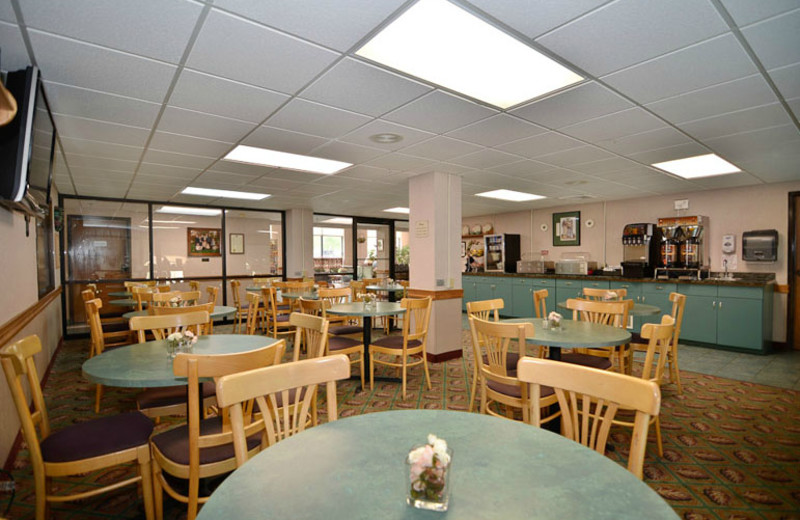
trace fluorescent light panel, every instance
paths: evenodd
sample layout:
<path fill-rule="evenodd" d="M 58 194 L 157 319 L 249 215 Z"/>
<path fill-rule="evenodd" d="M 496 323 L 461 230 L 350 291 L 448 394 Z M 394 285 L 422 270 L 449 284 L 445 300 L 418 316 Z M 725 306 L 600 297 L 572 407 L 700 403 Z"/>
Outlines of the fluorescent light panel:
<path fill-rule="evenodd" d="M 355 53 L 360 56 L 504 109 L 582 81 L 582 77 L 465 10 L 445 0 L 420 0 Z"/>
<path fill-rule="evenodd" d="M 215 189 L 192 187 L 188 187 L 181 191 L 183 194 L 215 197 L 239 199 L 250 200 L 261 200 L 270 196 L 270 194 L 257 193 Z"/>
<path fill-rule="evenodd" d="M 333 174 L 353 164 L 339 161 L 288 153 L 243 145 L 239 145 L 222 159 L 229 161 L 266 166 L 323 174 Z"/>
<path fill-rule="evenodd" d="M 383 210 L 384 212 L 397 213 L 407 214 L 411 213 L 409 208 L 401 207 L 393 207 L 395 208 L 391 208 Z"/>
<path fill-rule="evenodd" d="M 352 225 L 352 219 L 344 217 L 336 217 L 320 221 L 319 223 L 332 224 Z"/>
<path fill-rule="evenodd" d="M 715 154 L 708 154 L 652 164 L 652 166 L 687 179 L 723 175 L 742 171 L 738 167 L 726 161 Z"/>
<path fill-rule="evenodd" d="M 160 213 L 182 214 L 187 215 L 210 216 L 217 216 L 221 214 L 221 209 L 212 209 L 189 207 L 167 206 L 163 206 L 155 212 Z"/>
<path fill-rule="evenodd" d="M 531 201 L 545 198 L 544 196 L 510 190 L 502 189 L 496 190 L 476 194 L 476 196 L 516 202 Z"/>

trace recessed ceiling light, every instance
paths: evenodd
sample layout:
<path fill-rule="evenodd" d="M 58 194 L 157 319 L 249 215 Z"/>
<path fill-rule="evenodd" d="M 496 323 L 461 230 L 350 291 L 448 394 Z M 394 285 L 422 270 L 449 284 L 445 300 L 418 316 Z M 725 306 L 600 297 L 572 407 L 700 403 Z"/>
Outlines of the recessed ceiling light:
<path fill-rule="evenodd" d="M 336 218 L 332 218 L 320 221 L 320 223 L 333 224 L 339 224 L 350 225 L 352 224 L 352 220 L 351 218 L 341 217 L 334 217 Z"/>
<path fill-rule="evenodd" d="M 545 198 L 544 196 L 510 190 L 502 189 L 478 193 L 475 195 L 477 196 L 502 200 L 519 202 L 536 200 Z"/>
<path fill-rule="evenodd" d="M 221 214 L 221 210 L 217 209 L 189 207 L 167 206 L 163 206 L 155 211 L 158 213 L 166 213 L 179 214 L 205 216 L 217 216 Z"/>
<path fill-rule="evenodd" d="M 332 174 L 353 165 L 350 163 L 271 150 L 243 145 L 239 145 L 222 159 L 236 162 L 281 168 L 323 174 Z"/>
<path fill-rule="evenodd" d="M 355 53 L 360 56 L 501 108 L 507 108 L 581 81 L 582 77 L 481 19 L 445 0 L 420 0 Z"/>
<path fill-rule="evenodd" d="M 686 179 L 705 177 L 734 173 L 742 171 L 738 167 L 726 161 L 715 154 L 704 155 L 669 161 L 651 164 L 652 166 L 679 176 Z"/>
<path fill-rule="evenodd" d="M 213 189 L 194 187 L 187 187 L 182 192 L 183 194 L 216 197 L 252 200 L 261 200 L 270 196 L 270 194 L 247 192 L 243 192 L 227 190 Z"/>
<path fill-rule="evenodd" d="M 391 208 L 383 210 L 384 212 L 397 213 L 410 214 L 410 210 L 409 208 L 401 207 L 393 207 L 395 208 Z"/>
<path fill-rule="evenodd" d="M 398 134 L 390 133 L 381 133 L 379 134 L 372 135 L 368 138 L 375 142 L 382 144 L 389 144 L 398 142 L 403 140 L 403 136 Z"/>

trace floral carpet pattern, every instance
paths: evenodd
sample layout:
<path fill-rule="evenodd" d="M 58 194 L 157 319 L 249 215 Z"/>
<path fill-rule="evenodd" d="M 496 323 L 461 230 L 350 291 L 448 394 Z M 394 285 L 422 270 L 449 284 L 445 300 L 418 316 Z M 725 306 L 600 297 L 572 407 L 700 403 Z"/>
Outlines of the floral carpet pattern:
<path fill-rule="evenodd" d="M 658 458 L 652 427 L 644 469 L 645 481 L 669 503 L 680 517 L 689 520 L 800 519 L 800 392 L 682 371 L 684 394 L 678 395 L 674 385 L 668 384 L 662 388 L 661 426 L 664 444 L 664 458 Z M 472 373 L 470 341 L 466 330 L 462 337 L 465 357 L 430 366 L 432 390 L 425 389 L 421 368 L 410 370 L 407 399 L 401 399 L 399 383 L 376 383 L 374 390 L 361 391 L 359 380 L 349 380 L 338 384 L 340 418 L 395 409 L 448 409 L 467 412 Z M 87 344 L 85 340 L 66 341 L 57 354 L 45 387 L 45 395 L 53 429 L 93 418 L 94 387 L 82 378 L 79 365 L 86 359 Z M 51 506 L 51 517 L 57 519 L 144 518 L 141 501 L 131 486 L 96 498 Z M 26 449 L 23 445 L 12 466 L 17 492 L 8 516 L 13 519 L 33 518 L 34 490 Z M 101 414 L 112 414 L 132 409 L 135 389 L 105 388 Z M 123 468 L 87 474 L 76 479 L 58 479 L 54 486 L 63 490 L 78 485 L 97 486 L 133 471 Z M 612 428 L 611 443 L 615 449 L 607 455 L 622 465 L 626 464 L 630 429 Z M 185 518 L 185 507 L 165 498 L 165 519 Z M 178 419 L 169 418 L 157 426 L 157 431 L 170 428 Z M 9 494 L 0 492 L 0 517 L 8 502 Z M 320 401 L 320 420 L 325 421 L 325 405 Z"/>

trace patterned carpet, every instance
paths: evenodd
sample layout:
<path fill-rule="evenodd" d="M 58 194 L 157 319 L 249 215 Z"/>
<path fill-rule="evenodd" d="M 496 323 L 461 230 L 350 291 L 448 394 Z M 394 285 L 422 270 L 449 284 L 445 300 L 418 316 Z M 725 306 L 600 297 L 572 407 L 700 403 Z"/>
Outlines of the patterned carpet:
<path fill-rule="evenodd" d="M 645 463 L 645 481 L 654 489 L 685 519 L 800 519 L 800 392 L 731 380 L 683 371 L 684 395 L 679 396 L 672 385 L 663 386 L 662 425 L 665 453 L 661 460 L 657 456 L 652 434 Z M 339 383 L 340 418 L 386 410 L 411 408 L 467 410 L 472 358 L 468 334 L 463 332 L 465 358 L 430 365 L 433 390 L 424 390 L 421 370 L 412 370 L 409 380 L 409 396 L 402 400 L 398 383 L 380 383 L 371 391 L 362 392 L 357 381 Z M 93 418 L 93 387 L 82 379 L 79 371 L 87 350 L 85 340 L 67 341 L 56 357 L 45 391 L 52 424 L 56 430 L 68 424 Z M 144 518 L 140 500 L 136 499 L 131 487 L 95 498 L 52 507 L 52 519 Z M 23 446 L 12 468 L 18 491 L 8 517 L 15 519 L 33 518 L 34 491 L 26 451 Z M 103 415 L 132 409 L 134 390 L 107 388 L 103 401 Z M 66 490 L 77 484 L 96 486 L 131 471 L 122 468 L 86 475 L 76 480 L 59 480 L 55 485 Z M 624 465 L 626 461 L 630 430 L 613 429 L 611 442 L 616 448 L 608 456 Z M 177 519 L 185 516 L 185 508 L 166 498 L 164 518 Z M 8 501 L 8 495 L 0 493 L 0 517 Z M 169 428 L 175 421 L 167 420 L 157 427 L 158 431 Z"/>

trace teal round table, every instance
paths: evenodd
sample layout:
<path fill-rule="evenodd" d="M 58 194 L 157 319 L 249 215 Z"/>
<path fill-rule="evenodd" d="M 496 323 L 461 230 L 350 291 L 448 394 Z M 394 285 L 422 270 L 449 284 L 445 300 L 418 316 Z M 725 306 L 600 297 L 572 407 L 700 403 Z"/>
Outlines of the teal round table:
<path fill-rule="evenodd" d="M 222 518 L 339 519 L 584 519 L 678 519 L 677 515 L 661 497 L 622 466 L 596 452 L 556 434 L 523 423 L 473 413 L 449 411 L 412 410 L 371 413 L 322 424 L 268 447 L 229 476 L 215 491 L 201 510 L 197 520 L 214 520 Z M 405 496 L 409 473 L 404 460 L 413 445 L 425 442 L 430 432 L 445 440 L 453 451 L 450 507 L 446 513 L 418 510 L 406 505 Z"/>
<path fill-rule="evenodd" d="M 132 297 L 132 293 L 128 291 L 115 291 L 113 292 L 109 292 L 108 295 L 112 297 L 119 298 L 128 298 Z"/>
<path fill-rule="evenodd" d="M 137 303 L 136 299 L 130 298 L 125 298 L 123 299 L 110 300 L 109 303 L 111 305 L 121 306 L 136 307 Z M 142 305 L 146 305 L 148 302 L 142 302 Z"/>
<path fill-rule="evenodd" d="M 110 349 L 84 362 L 82 368 L 83 376 L 89 381 L 109 386 L 142 388 L 149 387 L 161 387 L 187 384 L 187 379 L 178 377 L 173 374 L 173 360 L 168 357 L 166 340 L 158 340 Z M 214 335 L 200 336 L 193 349 L 193 354 L 226 354 L 244 352 L 270 345 L 278 341 L 273 338 L 261 336 L 230 334 L 218 334 Z"/>
<path fill-rule="evenodd" d="M 627 330 L 617 327 L 589 322 L 562 319 L 560 329 L 545 329 L 542 325 L 543 320 L 538 318 L 517 318 L 501 320 L 505 322 L 518 323 L 528 322 L 534 324 L 534 336 L 526 338 L 526 343 L 551 347 L 548 352 L 551 359 L 560 360 L 560 348 L 595 348 L 612 347 L 629 343 L 632 336 Z"/>
<path fill-rule="evenodd" d="M 215 306 L 213 310 L 210 314 L 211 320 L 216 320 L 228 317 L 236 313 L 236 307 L 228 306 Z M 146 309 L 141 311 L 133 311 L 122 314 L 122 317 L 128 320 L 133 317 L 140 316 L 150 316 L 151 314 Z"/>
<path fill-rule="evenodd" d="M 642 316 L 653 315 L 661 313 L 661 308 L 658 306 L 634 302 L 634 304 L 629 311 L 629 315 L 636 316 Z M 569 310 L 566 301 L 561 301 L 557 305 L 560 309 Z"/>

